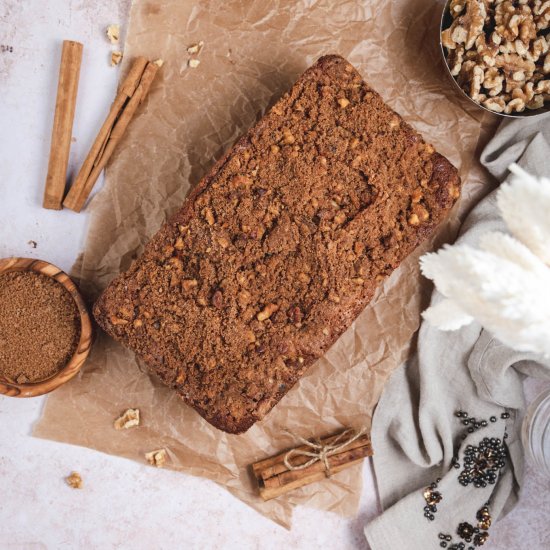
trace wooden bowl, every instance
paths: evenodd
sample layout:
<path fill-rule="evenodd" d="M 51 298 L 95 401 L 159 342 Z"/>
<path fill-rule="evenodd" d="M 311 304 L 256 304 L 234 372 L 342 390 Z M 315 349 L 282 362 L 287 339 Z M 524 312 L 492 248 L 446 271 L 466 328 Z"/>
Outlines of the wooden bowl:
<path fill-rule="evenodd" d="M 19 384 L 7 381 L 0 376 L 0 393 L 12 397 L 32 397 L 49 393 L 75 376 L 79 371 L 90 351 L 92 339 L 92 326 L 89 314 L 83 299 L 76 286 L 66 273 L 48 262 L 26 258 L 8 258 L 0 260 L 0 274 L 15 271 L 32 271 L 43 274 L 57 281 L 67 289 L 76 303 L 80 316 L 81 329 L 79 342 L 75 353 L 66 365 L 52 376 L 40 382 Z"/>

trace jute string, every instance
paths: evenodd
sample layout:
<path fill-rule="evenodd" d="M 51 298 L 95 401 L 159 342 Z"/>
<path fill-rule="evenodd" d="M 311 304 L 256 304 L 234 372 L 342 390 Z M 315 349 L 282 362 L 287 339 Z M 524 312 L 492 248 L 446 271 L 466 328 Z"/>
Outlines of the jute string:
<path fill-rule="evenodd" d="M 334 455 L 369 431 L 365 427 L 357 432 L 353 429 L 347 429 L 340 434 L 329 444 L 323 444 L 320 439 L 311 441 L 296 435 L 290 434 L 296 438 L 304 445 L 312 450 L 291 449 L 284 457 L 284 464 L 290 470 L 301 470 L 306 468 L 319 461 L 323 463 L 326 477 L 331 477 L 331 473 L 329 461 L 329 457 Z M 290 459 L 295 456 L 303 456 L 312 457 L 306 462 L 299 465 L 292 465 Z"/>

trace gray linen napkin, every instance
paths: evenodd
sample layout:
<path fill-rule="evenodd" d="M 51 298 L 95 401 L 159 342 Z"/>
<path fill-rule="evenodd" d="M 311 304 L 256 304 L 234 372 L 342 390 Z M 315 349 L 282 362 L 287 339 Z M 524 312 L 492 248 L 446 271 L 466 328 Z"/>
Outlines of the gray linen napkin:
<path fill-rule="evenodd" d="M 517 501 L 523 470 L 523 451 L 520 439 L 520 429 L 524 403 L 522 381 L 525 375 L 550 379 L 550 362 L 530 354 L 516 352 L 506 347 L 475 323 L 453 332 L 443 332 L 423 322 L 420 329 L 416 354 L 392 374 L 374 414 L 372 433 L 375 472 L 384 513 L 364 528 L 372 550 L 451 548 L 468 548 L 480 545 L 487 534 L 487 512 L 494 520 L 510 510 Z M 534 175 L 550 175 L 550 114 L 532 119 L 505 120 L 482 154 L 481 161 L 498 180 L 506 178 L 508 165 L 515 161 Z M 458 242 L 476 246 L 481 235 L 489 231 L 507 231 L 499 215 L 494 191 L 476 206 L 463 225 Z M 490 463 L 503 447 L 506 453 L 504 470 Z M 432 305 L 443 299 L 438 292 L 433 291 Z M 468 460 L 477 467 L 465 473 Z M 467 413 L 467 418 L 455 416 L 458 410 Z M 496 473 L 496 484 L 492 484 L 492 472 Z"/>

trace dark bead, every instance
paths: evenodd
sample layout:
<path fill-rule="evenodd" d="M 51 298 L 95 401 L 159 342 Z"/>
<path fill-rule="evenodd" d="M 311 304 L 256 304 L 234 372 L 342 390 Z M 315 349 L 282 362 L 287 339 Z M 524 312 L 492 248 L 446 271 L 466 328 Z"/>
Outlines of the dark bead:
<path fill-rule="evenodd" d="M 504 440 L 508 439 L 508 435 L 506 432 L 503 437 Z"/>
<path fill-rule="evenodd" d="M 456 411 L 455 414 L 456 417 L 461 418 L 462 416 L 462 411 L 460 410 L 458 411 Z"/>
<path fill-rule="evenodd" d="M 484 421 L 481 421 L 481 425 L 482 427 L 486 427 L 488 424 L 486 420 L 482 420 Z"/>
<path fill-rule="evenodd" d="M 497 418 L 495 416 L 491 416 L 490 419 L 491 422 L 493 423 L 497 421 Z"/>
<path fill-rule="evenodd" d="M 448 534 L 445 538 L 447 542 L 450 542 L 452 539 L 453 538 L 449 535 Z"/>
<path fill-rule="evenodd" d="M 502 413 L 501 416 L 502 419 L 506 419 L 510 418 L 510 413 L 506 412 L 504 413 Z"/>
<path fill-rule="evenodd" d="M 431 515 L 430 513 L 429 518 L 432 522 L 435 518 L 436 517 L 432 514 Z"/>
<path fill-rule="evenodd" d="M 440 545 L 442 548 L 446 548 L 447 547 L 447 543 L 443 541 L 440 544 Z"/>
<path fill-rule="evenodd" d="M 474 432 L 474 428 L 472 427 L 471 427 L 467 429 L 468 433 L 472 433 Z"/>
<path fill-rule="evenodd" d="M 436 481 L 437 483 L 441 482 L 441 478 L 437 478 Z"/>
<path fill-rule="evenodd" d="M 445 535 L 443 533 L 439 533 L 439 539 L 443 540 L 445 539 Z"/>
<path fill-rule="evenodd" d="M 463 425 L 468 425 L 470 424 L 470 420 L 468 419 L 464 419 L 462 422 Z"/>
<path fill-rule="evenodd" d="M 431 483 L 430 486 L 431 489 L 435 489 L 437 488 L 437 484 L 435 483 Z"/>

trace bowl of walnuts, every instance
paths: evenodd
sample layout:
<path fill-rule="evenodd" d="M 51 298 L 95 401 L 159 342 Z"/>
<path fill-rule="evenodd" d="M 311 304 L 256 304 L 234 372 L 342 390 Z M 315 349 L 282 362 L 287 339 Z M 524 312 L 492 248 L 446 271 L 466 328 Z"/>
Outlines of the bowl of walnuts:
<path fill-rule="evenodd" d="M 445 62 L 456 86 L 472 101 L 485 110 L 505 116 L 515 117 L 534 116 L 550 111 L 550 0 L 448 0 L 444 8 L 441 24 L 441 48 Z"/>

